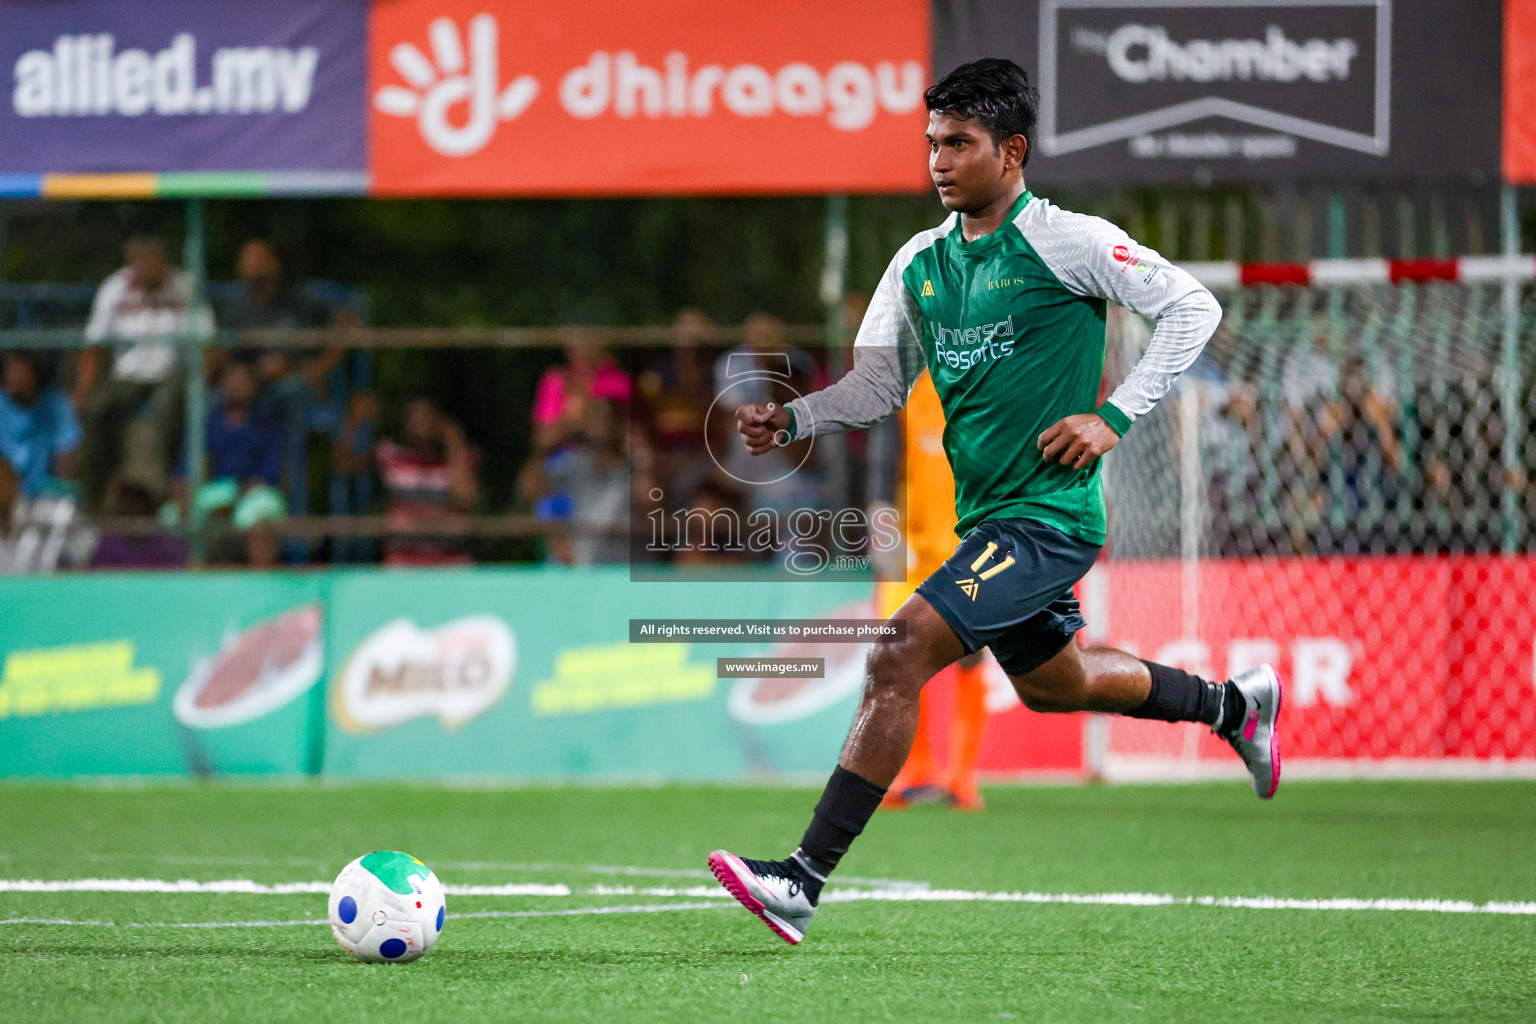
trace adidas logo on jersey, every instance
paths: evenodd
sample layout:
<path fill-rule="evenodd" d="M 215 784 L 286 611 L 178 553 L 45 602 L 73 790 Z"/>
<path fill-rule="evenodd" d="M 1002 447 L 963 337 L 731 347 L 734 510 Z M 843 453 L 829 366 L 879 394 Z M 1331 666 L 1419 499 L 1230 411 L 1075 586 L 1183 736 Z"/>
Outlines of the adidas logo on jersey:
<path fill-rule="evenodd" d="M 921 291 L 921 297 L 933 297 L 936 295 L 930 279 L 925 279 Z"/>

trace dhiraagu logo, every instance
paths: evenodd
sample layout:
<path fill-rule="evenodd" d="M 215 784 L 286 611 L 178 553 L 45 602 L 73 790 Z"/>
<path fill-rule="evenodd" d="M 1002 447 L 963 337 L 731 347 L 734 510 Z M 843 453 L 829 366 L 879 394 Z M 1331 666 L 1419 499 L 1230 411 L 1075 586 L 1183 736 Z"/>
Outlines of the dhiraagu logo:
<path fill-rule="evenodd" d="M 422 137 L 431 148 L 445 156 L 458 157 L 478 152 L 491 140 L 498 122 L 511 120 L 521 115 L 539 94 L 539 81 L 531 75 L 519 75 L 503 88 L 499 80 L 498 23 L 492 15 L 480 14 L 470 20 L 464 41 L 451 18 L 438 18 L 429 25 L 432 60 L 411 42 L 401 42 L 390 50 L 390 62 L 408 85 L 386 85 L 375 93 L 374 108 L 387 115 L 417 118 Z M 448 112 L 462 103 L 467 107 L 467 116 L 456 125 Z"/>
<path fill-rule="evenodd" d="M 937 359 L 953 369 L 967 369 L 982 363 L 1012 355 L 1015 333 L 1011 315 L 995 323 L 963 328 L 952 328 L 930 321 L 928 327 L 934 341 Z"/>

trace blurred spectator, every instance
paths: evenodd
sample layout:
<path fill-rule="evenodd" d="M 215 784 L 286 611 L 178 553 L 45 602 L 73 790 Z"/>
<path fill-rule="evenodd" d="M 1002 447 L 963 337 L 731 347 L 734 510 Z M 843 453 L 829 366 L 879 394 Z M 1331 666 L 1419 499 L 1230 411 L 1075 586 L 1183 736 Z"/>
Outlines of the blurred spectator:
<path fill-rule="evenodd" d="M 716 359 L 713 376 L 717 399 L 707 427 L 711 452 L 722 453 L 720 468 L 743 487 L 744 504 L 751 512 L 769 510 L 783 517 L 801 508 L 820 509 L 824 504 L 823 482 L 813 462 L 806 461 L 814 442 L 808 438 L 754 457 L 741 445 L 733 411 L 743 403 L 775 402 L 780 404 L 825 386 L 821 367 L 809 353 L 788 344 L 784 322 L 758 311 L 745 320 L 743 344 Z M 683 473 L 673 483 L 681 492 L 691 494 L 712 473 Z"/>
<path fill-rule="evenodd" d="M 274 568 L 279 564 L 280 547 L 277 526 L 286 516 L 286 506 L 281 494 L 274 488 L 260 484 L 243 490 L 233 478 L 224 478 L 205 485 L 193 501 L 192 517 L 195 530 L 202 531 L 207 539 L 207 560 L 210 565 L 228 567 Z"/>
<path fill-rule="evenodd" d="M 472 510 L 479 495 L 478 456 L 458 424 L 444 414 L 431 398 L 419 396 L 408 400 L 400 440 L 381 440 L 374 452 L 381 478 L 388 496 L 387 517 L 392 531 L 385 544 L 385 565 L 424 565 L 469 564 L 467 540 L 452 533 L 463 514 Z M 355 436 L 377 418 L 377 403 L 369 396 L 355 399 L 338 443 L 338 469 L 355 473 L 360 467 L 351 466 Z"/>
<path fill-rule="evenodd" d="M 776 317 L 763 312 L 754 312 L 743 322 L 743 344 L 727 351 L 716 360 L 714 368 L 714 389 L 716 396 L 730 392 L 729 400 L 733 409 L 741 404 L 774 401 L 781 402 L 823 387 L 821 369 L 814 358 L 802 349 L 789 345 L 786 339 L 786 325 Z"/>
<path fill-rule="evenodd" d="M 1321 443 L 1327 447 L 1325 470 L 1329 492 L 1332 498 L 1325 551 L 1350 554 L 1380 552 L 1390 548 L 1398 517 L 1388 515 L 1388 508 L 1395 505 L 1401 482 L 1402 452 L 1396 428 L 1397 404 L 1359 355 L 1351 355 L 1345 363 L 1337 398 L 1317 411 L 1317 426 Z"/>
<path fill-rule="evenodd" d="M 624 561 L 628 553 L 627 534 L 630 491 L 630 475 L 624 451 L 627 426 L 614 407 L 605 401 L 586 403 L 580 431 L 565 446 L 542 457 L 530 459 L 519 482 L 520 495 L 531 503 L 536 518 L 566 524 L 567 529 L 553 533 L 548 541 L 551 560 L 564 564 L 586 565 Z"/>
<path fill-rule="evenodd" d="M 631 379 L 603 348 L 595 331 L 586 327 L 567 328 L 565 350 L 566 362 L 546 371 L 539 380 L 534 397 L 533 419 L 537 451 L 543 453 L 550 452 L 576 439 L 580 435 L 588 404 L 599 401 L 626 407 L 631 399 Z"/>
<path fill-rule="evenodd" d="M 700 311 L 689 309 L 679 313 L 673 323 L 672 351 L 668 362 L 645 372 L 640 378 L 639 389 L 647 411 L 652 436 L 658 449 L 664 453 L 702 445 L 706 414 L 714 398 L 705 354 L 700 348 L 714 330 L 714 323 Z"/>
<path fill-rule="evenodd" d="M 99 508 L 120 462 L 130 477 L 162 489 L 168 480 L 181 423 L 183 382 L 174 337 L 212 330 L 211 315 L 199 305 L 191 276 L 170 266 L 162 241 L 143 237 L 130 240 L 126 247 L 126 266 L 109 276 L 97 291 L 84 337 L 90 344 L 116 343 L 110 373 L 103 373 L 104 356 L 100 348 L 87 349 L 80 361 L 75 398 L 85 423 L 81 453 L 81 481 L 89 508 Z"/>
<path fill-rule="evenodd" d="M 176 568 L 185 566 L 189 552 L 187 543 L 183 538 L 158 529 L 147 535 L 128 531 L 104 534 L 90 560 L 90 567 L 94 569 L 160 568 Z M 155 516 L 161 504 L 161 497 L 153 484 L 135 480 L 120 474 L 114 478 L 109 488 L 107 512 L 113 516 L 145 519 Z"/>
<path fill-rule="evenodd" d="M 71 494 L 44 493 L 30 498 L 23 493 L 23 478 L 4 457 L 0 455 L 0 575 L 55 571 L 61 567 L 84 567 L 97 544 L 98 533 L 79 513 L 78 504 Z"/>
<path fill-rule="evenodd" d="M 741 563 L 748 560 L 743 534 L 741 499 L 735 492 L 712 479 L 705 479 L 693 491 L 679 518 L 684 536 L 674 555 L 673 564 L 680 566 L 703 566 Z"/>
<path fill-rule="evenodd" d="M 283 463 L 283 436 L 280 424 L 258 407 L 256 370 L 252 364 L 242 361 L 231 361 L 221 371 L 218 391 L 206 418 L 207 477 L 211 480 L 227 478 L 235 480 L 242 489 L 261 484 L 277 487 L 281 482 Z"/>
<path fill-rule="evenodd" d="M 40 361 L 34 353 L 10 350 L 4 356 L 0 379 L 0 455 L 13 468 L 19 479 L 20 493 L 31 499 L 46 490 L 55 479 L 70 476 L 74 454 L 80 442 L 80 427 L 69 399 L 59 387 L 44 384 Z"/>
<path fill-rule="evenodd" d="M 358 321 L 354 311 L 339 311 L 334 317 L 327 306 L 305 295 L 282 276 L 282 264 L 270 242 L 252 238 L 242 244 L 236 258 L 236 275 L 242 287 L 238 296 L 220 311 L 220 325 L 232 329 L 311 329 L 329 326 L 356 326 Z M 261 383 L 278 389 L 277 400 L 287 399 L 279 383 L 297 378 L 316 395 L 324 397 L 329 376 L 344 357 L 345 349 L 339 345 L 237 351 L 237 355 L 256 362 Z"/>
<path fill-rule="evenodd" d="M 1419 482 L 1413 504 L 1412 527 L 1417 535 L 1411 539 L 1415 550 L 1460 554 L 1498 550 L 1500 490 L 1496 485 L 1502 456 L 1502 437 L 1482 404 L 1489 401 L 1488 389 L 1474 374 L 1447 369 L 1432 380 L 1418 383 L 1413 396 L 1417 422 L 1415 453 Z"/>

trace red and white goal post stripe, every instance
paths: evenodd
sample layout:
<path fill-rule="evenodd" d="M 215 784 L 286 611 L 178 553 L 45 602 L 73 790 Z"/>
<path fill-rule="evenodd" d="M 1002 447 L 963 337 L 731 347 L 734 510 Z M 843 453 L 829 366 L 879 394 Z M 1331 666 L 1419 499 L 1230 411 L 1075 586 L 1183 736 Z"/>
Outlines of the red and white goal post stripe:
<path fill-rule="evenodd" d="M 1208 288 L 1221 289 L 1267 285 L 1318 286 L 1446 282 L 1467 283 L 1536 280 L 1536 256 L 1474 256 L 1439 259 L 1319 259 L 1306 262 L 1188 262 L 1178 264 Z"/>

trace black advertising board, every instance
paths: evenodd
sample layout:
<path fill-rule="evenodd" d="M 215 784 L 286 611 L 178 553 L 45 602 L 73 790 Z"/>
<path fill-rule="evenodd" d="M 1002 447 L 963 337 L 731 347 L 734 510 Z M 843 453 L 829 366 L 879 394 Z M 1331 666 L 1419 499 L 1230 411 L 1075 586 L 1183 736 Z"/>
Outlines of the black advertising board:
<path fill-rule="evenodd" d="M 1496 178 L 1499 173 L 1503 10 L 1498 0 L 933 0 L 934 75 L 981 56 L 1006 56 L 1022 64 L 1041 88 L 1040 134 L 1028 168 L 1030 182 L 1195 183 L 1309 178 L 1330 180 Z"/>

